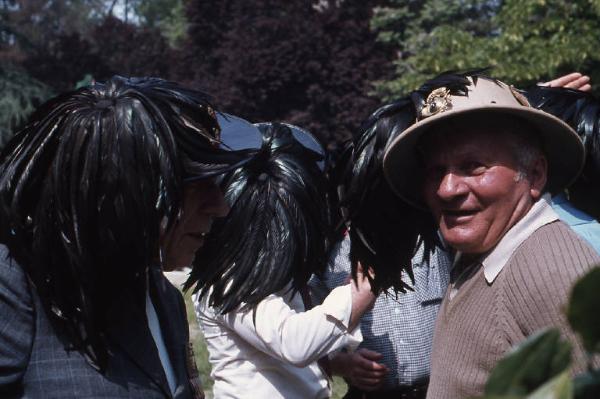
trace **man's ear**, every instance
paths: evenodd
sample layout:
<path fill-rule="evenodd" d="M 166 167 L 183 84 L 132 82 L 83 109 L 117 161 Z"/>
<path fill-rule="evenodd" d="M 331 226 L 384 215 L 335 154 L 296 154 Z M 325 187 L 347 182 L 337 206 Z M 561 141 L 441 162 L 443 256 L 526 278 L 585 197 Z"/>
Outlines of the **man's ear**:
<path fill-rule="evenodd" d="M 528 174 L 531 186 L 530 187 L 530 195 L 536 202 L 541 196 L 547 180 L 547 159 L 543 156 L 539 156 L 533 163 Z"/>

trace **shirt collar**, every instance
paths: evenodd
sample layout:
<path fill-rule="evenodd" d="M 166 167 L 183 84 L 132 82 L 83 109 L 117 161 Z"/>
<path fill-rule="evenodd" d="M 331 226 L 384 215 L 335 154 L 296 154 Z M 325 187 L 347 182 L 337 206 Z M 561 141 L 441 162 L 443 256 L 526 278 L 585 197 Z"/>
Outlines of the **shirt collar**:
<path fill-rule="evenodd" d="M 546 193 L 532 207 L 525 216 L 509 229 L 492 251 L 485 256 L 482 261 L 486 281 L 491 284 L 501 271 L 517 248 L 532 234 L 541 227 L 555 221 L 559 218 L 557 214 L 551 207 L 551 199 L 550 194 Z"/>

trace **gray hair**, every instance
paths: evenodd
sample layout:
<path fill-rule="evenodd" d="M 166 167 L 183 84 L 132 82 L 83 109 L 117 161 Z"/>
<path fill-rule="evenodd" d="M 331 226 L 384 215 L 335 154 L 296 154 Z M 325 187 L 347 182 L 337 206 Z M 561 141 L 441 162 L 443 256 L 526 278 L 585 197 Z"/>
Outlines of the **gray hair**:
<path fill-rule="evenodd" d="M 513 154 L 518 167 L 518 174 L 515 179 L 519 181 L 527 177 L 527 172 L 532 168 L 535 161 L 544 155 L 541 142 L 535 132 L 535 128 L 528 123 L 524 121 L 519 120 L 517 125 L 510 129 L 506 128 L 502 133 L 511 136 L 511 140 L 507 140 L 507 144 Z"/>

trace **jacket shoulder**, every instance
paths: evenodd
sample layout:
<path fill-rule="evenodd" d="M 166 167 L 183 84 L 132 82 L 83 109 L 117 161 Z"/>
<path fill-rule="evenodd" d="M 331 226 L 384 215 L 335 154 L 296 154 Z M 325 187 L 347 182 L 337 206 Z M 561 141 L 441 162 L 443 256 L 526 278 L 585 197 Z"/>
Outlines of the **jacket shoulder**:
<path fill-rule="evenodd" d="M 28 281 L 24 271 L 9 255 L 6 245 L 0 244 L 0 316 L 0 353 L 4 354 L 0 358 L 0 393 L 17 390 L 26 371 L 29 363 L 35 327 L 34 305 Z"/>

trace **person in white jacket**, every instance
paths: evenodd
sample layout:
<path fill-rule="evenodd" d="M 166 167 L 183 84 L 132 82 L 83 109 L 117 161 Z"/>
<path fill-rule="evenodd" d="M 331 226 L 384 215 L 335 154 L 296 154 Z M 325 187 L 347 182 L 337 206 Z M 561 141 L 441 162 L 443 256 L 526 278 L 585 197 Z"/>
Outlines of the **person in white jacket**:
<path fill-rule="evenodd" d="M 327 353 L 356 346 L 363 340 L 358 325 L 361 315 L 373 305 L 375 298 L 368 279 L 360 269 L 354 281 L 335 289 L 319 306 L 311 307 L 306 284 L 312 273 L 322 271 L 325 267 L 329 226 L 324 167 L 324 151 L 312 135 L 294 126 L 274 123 L 258 125 L 264 143 L 258 155 L 243 167 L 225 176 L 222 187 L 231 210 L 227 218 L 215 223 L 203 249 L 198 253 L 186 287 L 196 285 L 195 310 L 209 350 L 215 398 L 322 399 L 331 396 L 330 382 L 327 374 Z"/>

